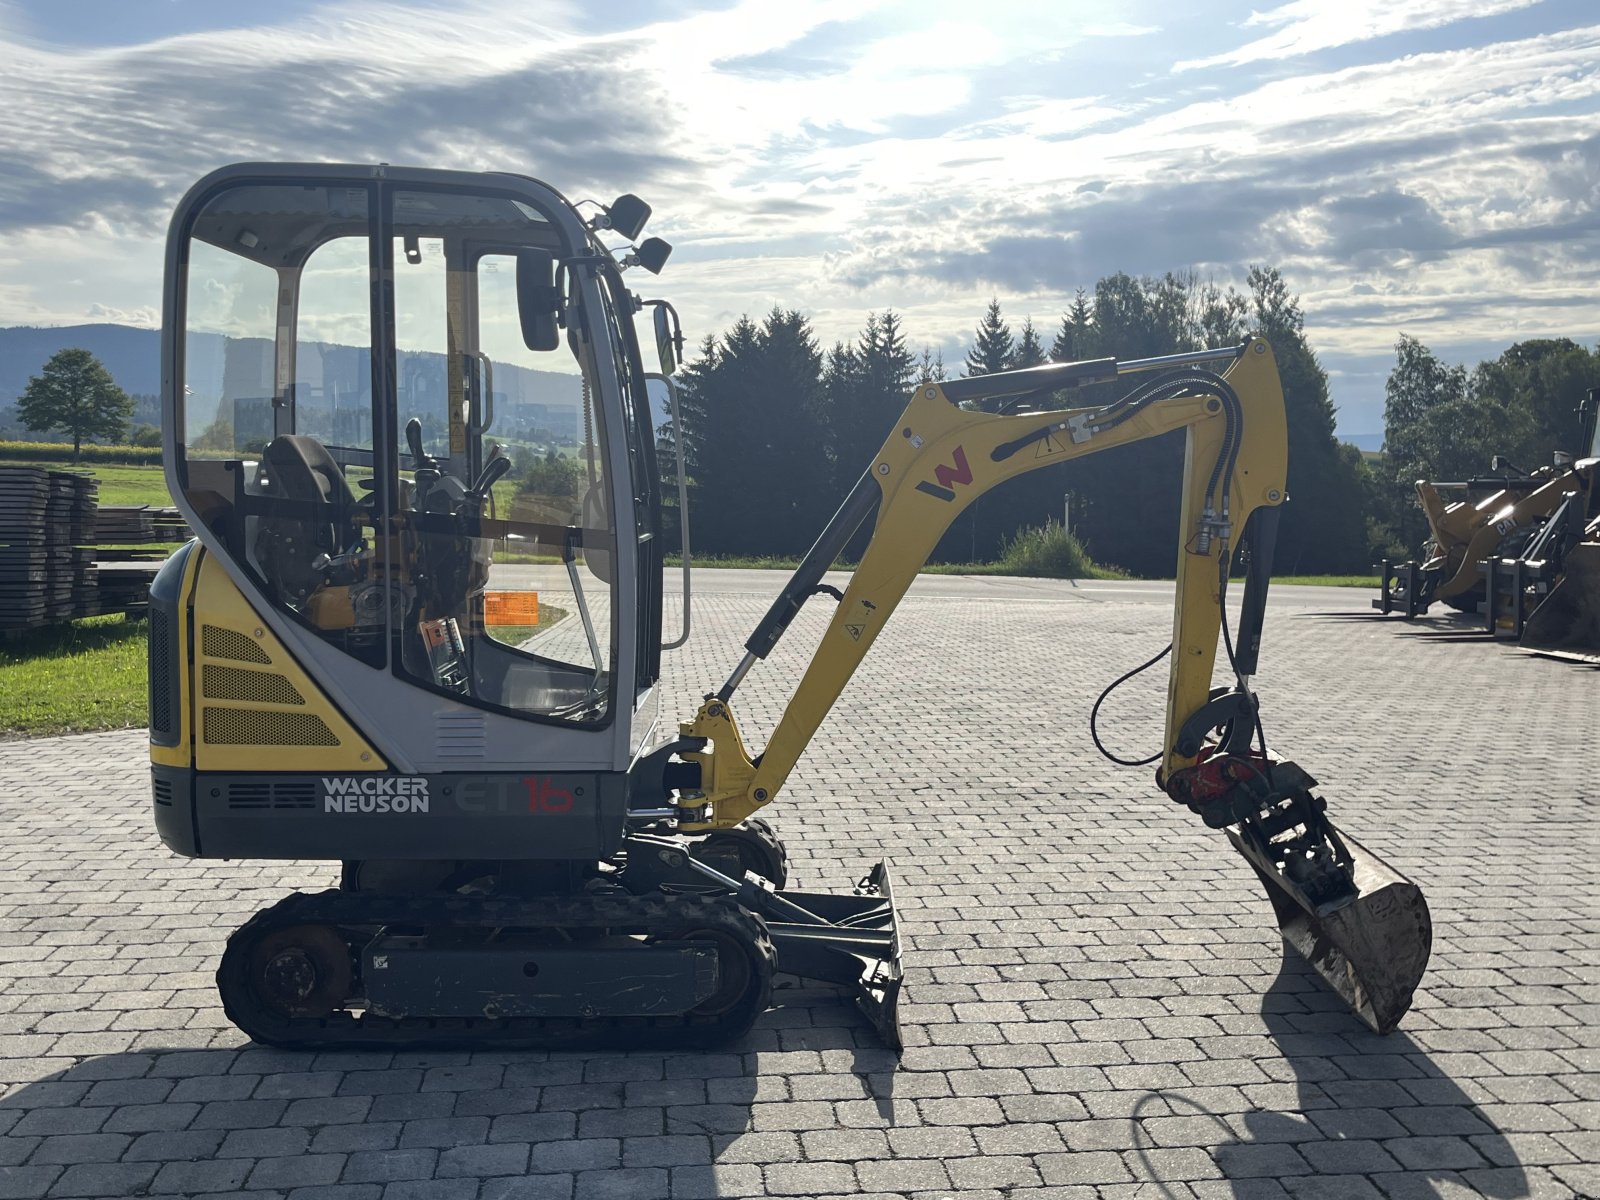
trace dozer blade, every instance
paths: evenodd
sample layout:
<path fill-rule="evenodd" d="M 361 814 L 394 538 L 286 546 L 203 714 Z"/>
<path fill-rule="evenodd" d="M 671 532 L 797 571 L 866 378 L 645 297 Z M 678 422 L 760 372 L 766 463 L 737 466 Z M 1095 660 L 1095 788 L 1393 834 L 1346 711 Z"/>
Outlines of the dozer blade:
<path fill-rule="evenodd" d="M 902 981 L 901 954 L 888 865 L 881 861 L 850 895 L 786 891 L 778 895 L 765 914 L 777 957 L 776 970 L 853 989 L 856 1003 L 889 1048 L 899 1050 L 902 1045 L 896 1012 Z"/>
<path fill-rule="evenodd" d="M 1584 542 L 1572 548 L 1563 558 L 1563 575 L 1525 622 L 1520 644 L 1524 648 L 1600 664 L 1600 542 Z"/>
<path fill-rule="evenodd" d="M 1430 956 L 1432 927 L 1428 907 L 1420 889 L 1368 849 L 1343 834 L 1334 835 L 1350 857 L 1355 890 L 1318 903 L 1293 881 L 1235 825 L 1226 831 L 1237 850 L 1250 862 L 1265 886 L 1285 941 L 1302 955 L 1362 1021 L 1380 1035 L 1393 1030 L 1409 1008 Z"/>

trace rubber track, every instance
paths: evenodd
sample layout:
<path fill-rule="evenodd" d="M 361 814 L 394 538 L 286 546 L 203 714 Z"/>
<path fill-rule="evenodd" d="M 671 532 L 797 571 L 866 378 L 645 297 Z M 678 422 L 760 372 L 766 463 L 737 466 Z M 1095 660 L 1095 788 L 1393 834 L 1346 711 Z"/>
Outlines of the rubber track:
<path fill-rule="evenodd" d="M 330 890 L 318 893 L 296 893 L 255 915 L 230 936 L 217 973 L 217 984 L 228 1019 L 260 1044 L 297 1049 L 352 1048 L 492 1047 L 511 1049 L 702 1047 L 740 1037 L 767 1007 L 776 956 L 764 922 L 729 898 L 687 894 L 615 895 L 520 899 L 453 896 L 410 897 Z M 319 1018 L 289 1018 L 258 1005 L 246 980 L 251 946 L 277 929 L 304 924 L 334 925 L 351 945 L 353 958 L 379 929 L 393 927 L 439 932 L 464 928 L 611 929 L 669 937 L 704 929 L 724 929 L 748 947 L 755 961 L 755 984 L 747 1001 L 718 1016 L 578 1018 L 385 1018 L 347 1009 Z"/>

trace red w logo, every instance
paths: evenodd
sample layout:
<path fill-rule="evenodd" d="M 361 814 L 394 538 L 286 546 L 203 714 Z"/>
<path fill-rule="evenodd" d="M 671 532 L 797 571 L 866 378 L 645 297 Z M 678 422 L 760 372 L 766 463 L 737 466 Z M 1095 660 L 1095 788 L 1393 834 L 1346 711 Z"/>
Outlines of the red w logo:
<path fill-rule="evenodd" d="M 954 485 L 971 485 L 973 476 L 963 447 L 958 446 L 953 453 L 953 466 L 938 465 L 935 469 L 936 484 L 926 481 L 919 482 L 916 486 L 918 490 L 948 502 L 955 499 Z"/>

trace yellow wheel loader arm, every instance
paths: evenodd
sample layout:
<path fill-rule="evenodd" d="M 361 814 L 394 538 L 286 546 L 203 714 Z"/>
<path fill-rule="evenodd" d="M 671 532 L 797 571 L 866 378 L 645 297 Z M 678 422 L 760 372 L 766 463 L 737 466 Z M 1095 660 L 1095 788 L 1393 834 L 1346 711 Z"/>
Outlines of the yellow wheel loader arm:
<path fill-rule="evenodd" d="M 945 530 L 976 498 L 1006 480 L 1039 468 L 1184 429 L 1186 443 L 1165 731 L 1158 776 L 1167 794 L 1228 834 L 1265 883 L 1285 938 L 1303 952 L 1368 1024 L 1385 1032 L 1403 1016 L 1427 958 L 1431 927 L 1419 890 L 1332 827 L 1309 774 L 1250 745 L 1260 734 L 1248 678 L 1254 674 L 1277 515 L 1286 498 L 1287 426 L 1279 376 L 1268 342 L 1256 337 L 1237 347 L 1159 359 L 1059 364 L 977 378 L 920 385 L 862 477 L 746 645 L 747 654 L 729 679 L 681 729 L 680 757 L 698 767 L 699 787 L 680 790 L 678 802 L 684 830 L 730 829 L 771 803 Z M 763 752 L 754 758 L 739 733 L 731 699 L 755 663 L 766 656 L 810 595 L 840 549 L 875 507 L 874 533 L 809 664 Z M 1120 399 L 1105 405 L 1002 415 L 982 408 L 1003 398 L 1038 396 L 1126 377 L 1140 381 Z M 1225 603 L 1235 552 L 1247 537 L 1252 549 L 1238 629 L 1227 628 Z M 1231 687 L 1212 688 L 1220 640 L 1226 649 Z"/>

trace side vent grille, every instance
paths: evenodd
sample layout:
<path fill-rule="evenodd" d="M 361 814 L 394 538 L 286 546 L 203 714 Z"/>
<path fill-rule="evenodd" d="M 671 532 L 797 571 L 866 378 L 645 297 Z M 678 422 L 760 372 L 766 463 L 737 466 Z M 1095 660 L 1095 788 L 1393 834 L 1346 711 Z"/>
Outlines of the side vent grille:
<path fill-rule="evenodd" d="M 315 784 L 312 780 L 270 783 L 234 783 L 227 786 L 228 808 L 235 811 L 302 810 L 314 808 L 316 803 Z"/>
<path fill-rule="evenodd" d="M 436 715 L 436 756 L 441 759 L 456 760 L 480 760 L 484 758 L 486 746 L 486 734 L 483 714 L 475 712 L 460 712 L 444 711 Z"/>
<path fill-rule="evenodd" d="M 204 656 L 256 664 L 270 664 L 270 659 L 262 648 L 251 638 L 236 631 L 205 624 L 202 628 L 202 648 Z"/>
<path fill-rule="evenodd" d="M 171 738 L 177 733 L 173 719 L 173 703 L 171 680 L 174 670 L 172 660 L 172 619 L 160 605 L 151 605 L 149 612 L 148 637 L 149 725 L 152 736 Z"/>
<path fill-rule="evenodd" d="M 155 776 L 153 781 L 154 804 L 169 808 L 172 804 L 172 783 L 171 779 Z"/>
<path fill-rule="evenodd" d="M 285 676 L 232 667 L 207 664 L 203 668 L 203 694 L 206 699 L 228 700 L 289 705 L 304 705 L 304 698 Z"/>
<path fill-rule="evenodd" d="M 203 742 L 209 745 L 301 746 L 337 746 L 341 743 L 322 719 L 314 714 L 225 708 L 206 706 L 203 710 Z"/>

